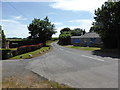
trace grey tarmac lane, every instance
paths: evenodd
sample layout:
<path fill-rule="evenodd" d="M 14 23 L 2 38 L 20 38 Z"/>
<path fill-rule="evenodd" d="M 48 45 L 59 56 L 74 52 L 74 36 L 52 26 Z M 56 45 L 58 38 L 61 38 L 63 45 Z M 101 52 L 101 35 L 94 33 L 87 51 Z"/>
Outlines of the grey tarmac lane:
<path fill-rule="evenodd" d="M 2 61 L 2 63 L 3 67 L 3 72 L 7 72 L 5 70 L 9 69 L 8 68 L 13 71 L 16 72 L 19 70 L 19 73 L 24 70 L 25 71 L 26 70 L 31 71 L 40 75 L 41 76 L 53 81 L 55 81 L 59 83 L 65 84 L 75 88 L 118 88 L 118 59 L 116 58 L 104 57 L 93 55 L 92 52 L 88 51 L 84 51 L 67 48 L 65 48 L 56 44 L 57 43 L 52 43 L 53 50 L 50 52 L 45 54 L 45 55 L 31 59 L 27 60 L 11 61 Z M 7 76 L 8 75 L 13 75 L 13 73 L 8 72 Z M 6 77 L 6 73 L 3 73 L 3 78 L 4 77 Z M 24 69 L 22 70 L 20 69 L 17 70 L 18 67 Z M 14 64 L 14 67 L 12 67 L 13 65 L 11 64 Z"/>

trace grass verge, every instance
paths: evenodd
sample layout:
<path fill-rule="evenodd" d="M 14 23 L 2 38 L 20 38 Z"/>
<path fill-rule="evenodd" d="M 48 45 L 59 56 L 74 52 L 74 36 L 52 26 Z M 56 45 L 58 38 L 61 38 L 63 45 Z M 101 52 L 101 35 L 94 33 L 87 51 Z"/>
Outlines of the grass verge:
<path fill-rule="evenodd" d="M 10 58 L 11 59 L 28 59 L 36 57 L 42 55 L 47 52 L 49 52 L 47 51 L 51 48 L 49 47 L 43 47 L 39 49 L 28 53 L 23 54 Z M 33 56 L 30 56 L 31 55 Z"/>
<path fill-rule="evenodd" d="M 100 50 L 102 48 L 92 47 L 85 47 L 73 46 L 64 46 L 64 47 L 77 49 L 78 50 L 91 51 Z"/>
<path fill-rule="evenodd" d="M 2 83 L 2 88 L 71 88 L 69 86 L 61 84 L 59 84 L 56 82 L 45 80 L 41 80 L 39 81 L 34 79 L 33 77 L 28 77 L 27 75 L 27 78 L 23 78 L 26 80 L 17 79 L 19 78 L 13 77 L 5 78 Z"/>
<path fill-rule="evenodd" d="M 56 42 L 54 41 L 50 40 L 46 42 L 46 45 L 48 46 L 44 47 L 43 47 L 37 50 L 23 54 L 10 58 L 8 59 L 28 59 L 32 58 L 43 55 L 44 54 L 48 52 L 51 48 L 50 44 L 53 42 Z M 15 47 L 15 49 L 16 49 L 16 48 Z M 31 57 L 31 55 L 32 55 L 32 56 Z"/>
<path fill-rule="evenodd" d="M 7 49 L 5 48 L 1 48 L 0 50 L 12 50 L 10 51 L 15 50 L 17 50 L 17 48 L 11 48 Z"/>

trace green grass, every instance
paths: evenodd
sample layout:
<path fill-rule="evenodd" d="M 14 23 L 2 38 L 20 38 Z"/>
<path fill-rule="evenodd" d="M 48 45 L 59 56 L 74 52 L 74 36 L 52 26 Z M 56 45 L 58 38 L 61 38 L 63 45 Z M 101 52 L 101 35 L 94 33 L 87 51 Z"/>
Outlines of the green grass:
<path fill-rule="evenodd" d="M 46 42 L 47 47 L 43 47 L 40 49 L 30 52 L 23 54 L 10 58 L 8 59 L 28 59 L 36 57 L 42 55 L 50 50 L 47 49 L 50 49 L 50 45 L 52 42 L 56 42 L 54 41 L 50 40 Z M 29 55 L 30 53 L 32 56 L 31 58 Z M 11 49 L 14 50 L 16 50 L 16 48 Z M 45 52 L 43 52 L 44 50 Z M 48 48 L 48 46 L 49 46 L 49 47 Z M 46 50 L 47 50 L 48 51 L 46 51 Z M 43 53 L 40 53 L 41 52 Z"/>
<path fill-rule="evenodd" d="M 17 50 L 17 48 L 13 48 L 5 49 L 7 48 L 4 48 L 0 49 L 1 50 Z"/>
<path fill-rule="evenodd" d="M 64 46 L 68 48 L 72 48 L 80 50 L 89 51 L 100 50 L 102 48 L 92 47 L 85 47 L 73 46 Z"/>
<path fill-rule="evenodd" d="M 43 47 L 39 49 L 28 53 L 23 54 L 10 58 L 11 59 L 27 59 L 35 57 L 39 56 L 47 52 L 46 50 L 50 49 L 48 48 L 50 47 Z M 32 56 L 32 57 L 29 56 L 30 53 Z M 40 53 L 41 51 L 42 53 Z M 45 52 L 43 52 L 43 51 L 44 51 Z"/>
<path fill-rule="evenodd" d="M 13 41 L 23 41 L 23 39 L 8 39 L 6 40 Z"/>

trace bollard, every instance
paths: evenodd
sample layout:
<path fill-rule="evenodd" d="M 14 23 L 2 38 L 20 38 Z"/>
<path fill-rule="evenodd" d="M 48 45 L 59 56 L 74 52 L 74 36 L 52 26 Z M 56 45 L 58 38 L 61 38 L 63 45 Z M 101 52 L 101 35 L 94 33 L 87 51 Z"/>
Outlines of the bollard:
<path fill-rule="evenodd" d="M 32 57 L 32 54 L 29 54 L 29 57 Z"/>
<path fill-rule="evenodd" d="M 41 54 L 42 54 L 42 51 L 38 52 Z"/>

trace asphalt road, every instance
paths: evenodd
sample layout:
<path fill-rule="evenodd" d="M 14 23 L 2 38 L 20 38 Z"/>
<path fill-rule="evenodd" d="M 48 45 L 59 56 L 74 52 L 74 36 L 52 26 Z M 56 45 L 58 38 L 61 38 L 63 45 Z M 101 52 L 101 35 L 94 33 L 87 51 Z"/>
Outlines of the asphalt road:
<path fill-rule="evenodd" d="M 10 70 L 17 71 L 20 69 L 17 70 L 17 66 L 19 68 L 25 68 L 26 71 L 27 70 L 32 71 L 50 80 L 58 82 L 64 84 L 66 84 L 72 87 L 79 88 L 118 88 L 118 60 L 117 58 L 103 57 L 91 54 L 93 53 L 89 51 L 84 51 L 67 48 L 65 48 L 56 44 L 57 43 L 52 43 L 53 49 L 51 52 L 45 54 L 45 55 L 31 59 L 26 60 L 14 61 L 2 61 L 3 65 L 3 72 L 5 72 L 4 69 L 9 67 L 9 69 L 11 68 L 8 66 L 14 62 L 14 67 Z M 8 76 L 10 73 L 10 75 L 14 74 L 8 71 Z M 23 70 L 20 70 L 19 73 L 22 73 Z M 4 78 L 7 75 L 3 73 Z"/>
<path fill-rule="evenodd" d="M 92 55 L 92 52 L 87 51 L 83 51 L 66 48 L 60 46 L 55 43 L 52 43 L 53 49 L 50 53 L 45 54 L 42 58 L 40 58 L 37 60 L 29 62 L 29 66 L 26 68 L 28 68 L 34 72 L 43 76 L 44 77 L 57 82 L 69 85 L 70 86 L 78 88 L 117 88 L 118 86 L 118 59 L 116 58 L 104 57 Z"/>

